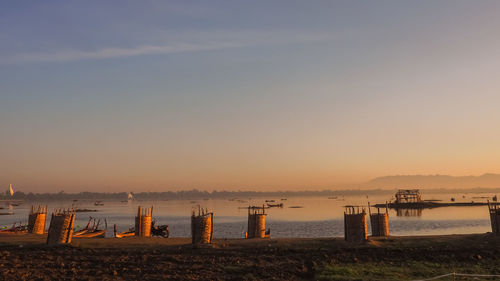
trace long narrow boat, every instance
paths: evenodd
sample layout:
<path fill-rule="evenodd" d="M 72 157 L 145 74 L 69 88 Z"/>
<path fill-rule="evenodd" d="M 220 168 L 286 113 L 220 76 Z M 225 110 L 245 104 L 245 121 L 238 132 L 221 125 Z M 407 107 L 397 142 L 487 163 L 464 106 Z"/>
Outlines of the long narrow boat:
<path fill-rule="evenodd" d="M 115 223 L 114 228 L 114 237 L 117 238 L 122 238 L 135 236 L 135 231 L 132 229 L 130 229 L 127 231 L 119 233 L 117 231 L 117 227 Z"/>
<path fill-rule="evenodd" d="M 75 237 L 86 238 L 105 238 L 106 230 L 107 229 L 102 229 L 104 230 L 97 230 L 81 234 Z"/>
<path fill-rule="evenodd" d="M 6 229 L 2 229 L 1 228 L 0 233 L 12 234 L 16 234 L 27 233 L 27 226 L 20 223 L 17 226 L 17 223 L 14 223 L 11 228 Z"/>
<path fill-rule="evenodd" d="M 267 205 L 270 209 L 272 207 L 283 208 L 283 205 L 285 204 L 281 203 L 273 204 L 267 203 Z"/>
<path fill-rule="evenodd" d="M 76 237 L 86 233 L 90 231 L 90 225 L 93 220 L 94 220 L 94 227 L 95 225 L 95 220 L 91 217 L 90 217 L 88 222 L 85 228 L 73 232 L 73 236 L 75 236 Z"/>
<path fill-rule="evenodd" d="M 95 219 L 91 218 L 90 219 L 87 225 L 84 229 L 78 231 L 73 234 L 73 237 L 88 238 L 105 238 L 105 236 L 107 229 L 107 222 L 105 218 L 105 228 L 103 229 L 98 229 L 100 224 L 100 220 L 97 221 L 97 225 Z M 94 221 L 94 226 L 93 224 L 92 228 L 89 227 L 92 220 Z"/>

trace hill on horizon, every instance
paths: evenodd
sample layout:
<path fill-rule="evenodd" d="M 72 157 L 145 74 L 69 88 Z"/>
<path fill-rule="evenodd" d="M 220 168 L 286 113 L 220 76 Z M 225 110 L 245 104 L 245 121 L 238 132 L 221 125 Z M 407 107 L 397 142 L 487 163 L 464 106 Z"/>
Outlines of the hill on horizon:
<path fill-rule="evenodd" d="M 463 176 L 437 175 L 398 175 L 378 177 L 371 180 L 362 186 L 364 187 L 373 188 L 474 188 L 478 187 L 489 188 L 496 188 L 500 187 L 500 174 L 486 173 L 480 176 Z"/>

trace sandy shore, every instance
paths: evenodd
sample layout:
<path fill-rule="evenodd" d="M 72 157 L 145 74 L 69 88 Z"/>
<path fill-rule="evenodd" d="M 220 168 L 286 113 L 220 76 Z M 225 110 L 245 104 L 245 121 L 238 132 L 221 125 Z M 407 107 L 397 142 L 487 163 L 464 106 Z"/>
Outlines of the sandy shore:
<path fill-rule="evenodd" d="M 149 238 L 101 239 L 75 238 L 70 246 L 50 247 L 45 245 L 46 237 L 35 235 L 2 235 L 0 237 L 0 278 L 6 280 L 407 280 L 433 276 L 455 270 L 472 273 L 500 274 L 500 238 L 489 234 L 408 237 L 396 237 L 372 239 L 362 244 L 347 244 L 342 238 L 306 239 L 216 239 L 212 245 L 194 247 L 188 238 Z"/>

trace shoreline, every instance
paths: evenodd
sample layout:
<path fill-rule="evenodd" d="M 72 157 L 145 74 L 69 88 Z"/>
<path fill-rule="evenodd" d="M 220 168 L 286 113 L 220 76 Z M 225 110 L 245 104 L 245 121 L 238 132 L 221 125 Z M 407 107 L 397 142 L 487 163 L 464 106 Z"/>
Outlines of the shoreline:
<path fill-rule="evenodd" d="M 76 280 L 410 280 L 450 273 L 455 269 L 465 273 L 500 274 L 500 237 L 487 233 L 481 234 L 439 235 L 425 236 L 394 236 L 379 238 L 370 237 L 367 242 L 359 244 L 348 243 L 342 238 L 281 238 L 259 239 L 215 239 L 211 245 L 191 245 L 191 238 L 125 238 L 121 239 L 105 238 L 74 238 L 70 245 L 54 247 L 45 246 L 45 235 L 15 234 L 0 234 L 0 277 L 11 280 L 55 280 L 59 279 Z"/>

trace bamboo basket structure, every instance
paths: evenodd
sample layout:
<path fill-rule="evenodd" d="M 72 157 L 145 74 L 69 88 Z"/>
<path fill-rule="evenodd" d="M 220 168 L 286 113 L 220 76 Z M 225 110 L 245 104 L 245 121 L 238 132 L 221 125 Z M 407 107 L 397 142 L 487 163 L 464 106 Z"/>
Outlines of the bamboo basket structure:
<path fill-rule="evenodd" d="M 492 233 L 496 235 L 500 236 L 500 209 L 497 204 L 490 204 L 489 200 L 488 202 L 488 206 L 490 217 L 491 225 L 492 229 Z"/>
<path fill-rule="evenodd" d="M 51 246 L 56 245 L 71 243 L 73 231 L 74 222 L 75 218 L 75 209 L 60 209 L 53 212 L 51 218 L 48 234 L 47 240 L 47 244 Z"/>
<path fill-rule="evenodd" d="M 213 218 L 214 216 L 212 212 L 207 209 L 203 209 L 199 208 L 198 211 L 198 215 L 195 214 L 195 210 L 192 211 L 191 221 L 192 241 L 193 244 L 209 244 L 212 242 L 213 230 Z"/>
<path fill-rule="evenodd" d="M 372 232 L 372 236 L 383 237 L 388 237 L 389 235 L 389 219 L 388 208 L 386 204 L 385 214 L 384 212 L 380 213 L 380 208 L 377 208 L 377 212 L 376 213 L 372 213 L 370 203 L 368 203 L 368 207 L 369 211 L 371 227 Z"/>
<path fill-rule="evenodd" d="M 367 240 L 367 226 L 366 213 L 364 207 L 356 206 L 345 206 L 344 219 L 344 228 L 345 240 L 349 242 L 363 242 Z"/>
<path fill-rule="evenodd" d="M 35 210 L 35 208 L 36 207 L 32 206 L 30 212 L 28 220 L 28 232 L 34 234 L 43 234 L 45 233 L 45 229 L 47 213 L 47 206 L 39 206 Z"/>
<path fill-rule="evenodd" d="M 249 205 L 248 210 L 248 221 L 247 238 L 266 238 L 265 221 L 266 215 L 265 210 L 265 206 L 259 207 L 250 207 Z"/>
<path fill-rule="evenodd" d="M 149 237 L 151 236 L 152 216 L 153 211 L 153 207 L 141 209 L 141 206 L 138 206 L 138 211 L 137 215 L 135 219 L 135 236 L 142 237 Z"/>

